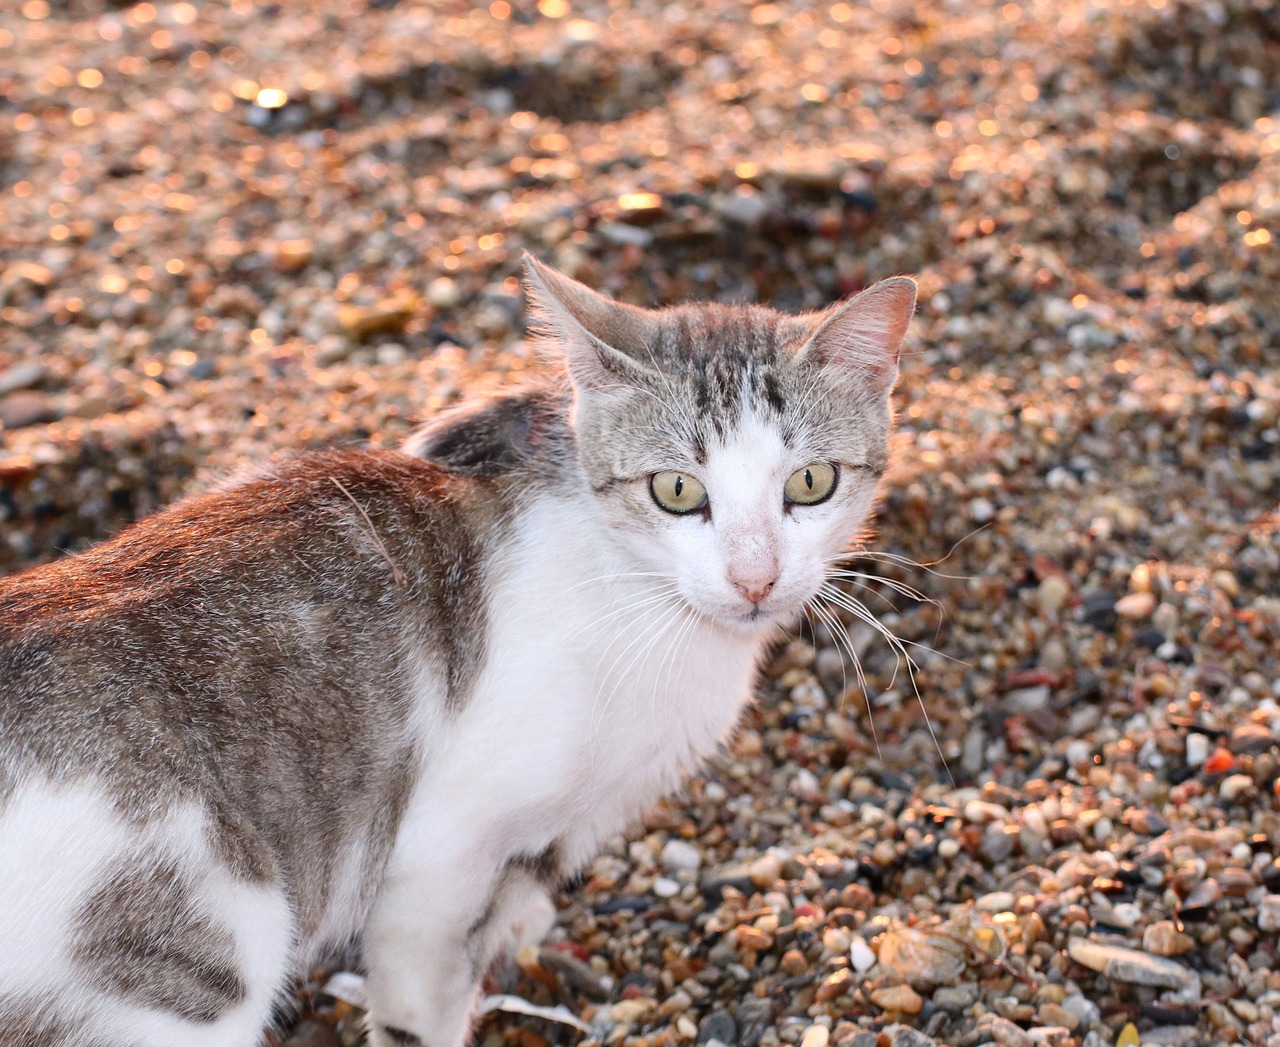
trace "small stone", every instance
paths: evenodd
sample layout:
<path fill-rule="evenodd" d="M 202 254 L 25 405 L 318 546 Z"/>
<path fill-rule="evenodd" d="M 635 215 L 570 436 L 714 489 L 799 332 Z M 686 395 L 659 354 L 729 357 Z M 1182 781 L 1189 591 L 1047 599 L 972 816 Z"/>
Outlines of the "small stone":
<path fill-rule="evenodd" d="M 815 1024 L 808 1027 L 801 1038 L 800 1047 L 827 1047 L 830 1037 L 830 1030 L 824 1026 Z"/>
<path fill-rule="evenodd" d="M 767 950 L 772 947 L 774 939 L 770 933 L 753 926 L 744 924 L 739 926 L 735 930 L 734 935 L 739 948 L 748 950 L 759 951 Z"/>
<path fill-rule="evenodd" d="M 663 868 L 668 872 L 695 871 L 700 868 L 702 860 L 701 852 L 694 846 L 680 839 L 671 839 L 663 846 L 660 857 Z"/>
<path fill-rule="evenodd" d="M 971 500 L 968 504 L 969 517 L 976 523 L 985 524 L 994 518 L 997 509 L 989 499 L 978 497 Z"/>
<path fill-rule="evenodd" d="M 1002 1047 L 1036 1047 L 1036 1042 L 1029 1033 L 1010 1020 L 989 1012 L 982 1015 L 978 1023 L 978 1030 L 983 1034 L 981 1042 L 998 1044 Z"/>
<path fill-rule="evenodd" d="M 1010 892 L 998 891 L 986 894 L 976 899 L 974 903 L 975 909 L 982 912 L 993 913 L 1007 912 L 1012 911 L 1015 903 L 1015 896 Z"/>
<path fill-rule="evenodd" d="M 852 982 L 852 973 L 846 968 L 835 971 L 817 987 L 814 998 L 818 1002 L 828 1002 L 835 999 L 850 989 Z"/>
<path fill-rule="evenodd" d="M 1180 930 L 1172 921 L 1164 920 L 1152 924 L 1143 931 L 1142 946 L 1144 950 L 1157 956 L 1166 957 L 1180 955 L 1190 951 L 1195 947 L 1195 940 Z"/>
<path fill-rule="evenodd" d="M 18 429 L 46 423 L 54 420 L 59 416 L 51 398 L 45 393 L 37 390 L 21 389 L 0 398 L 0 427 L 7 429 Z"/>
<path fill-rule="evenodd" d="M 426 290 L 426 299 L 434 307 L 439 310 L 446 310 L 454 308 L 460 303 L 462 296 L 461 292 L 456 281 L 450 277 L 440 276 L 430 282 Z"/>
<path fill-rule="evenodd" d="M 1037 1019 L 1042 1025 L 1060 1027 L 1070 1032 L 1079 1026 L 1079 1017 L 1059 1004 L 1050 1002 L 1041 1005 L 1037 1011 Z"/>
<path fill-rule="evenodd" d="M 803 974 L 808 968 L 808 964 L 803 952 L 792 948 L 783 954 L 779 965 L 784 974 L 791 976 Z"/>
<path fill-rule="evenodd" d="M 1269 933 L 1280 932 L 1280 894 L 1265 894 L 1258 904 L 1257 926 L 1261 931 Z"/>
<path fill-rule="evenodd" d="M 716 1010 L 706 1015 L 699 1023 L 697 1037 L 699 1043 L 706 1043 L 712 1040 L 728 1045 L 735 1044 L 738 1032 L 737 1025 L 733 1017 L 726 1010 Z"/>
<path fill-rule="evenodd" d="M 1081 622 L 1100 632 L 1106 633 L 1114 629 L 1117 618 L 1117 601 L 1111 593 L 1100 591 L 1085 596 L 1079 612 Z"/>
<path fill-rule="evenodd" d="M 569 953 L 555 948 L 543 948 L 539 951 L 538 959 L 541 966 L 553 974 L 572 990 L 581 994 L 591 1000 L 599 1002 L 609 999 L 614 982 L 611 978 L 598 972 L 590 964 L 586 963 Z"/>
<path fill-rule="evenodd" d="M 300 269 L 309 263 L 314 251 L 314 245 L 312 241 L 307 239 L 289 239 L 276 244 L 274 254 L 274 265 L 281 271 L 290 272 Z"/>
<path fill-rule="evenodd" d="M 0 397 L 16 391 L 30 388 L 44 381 L 48 373 L 44 365 L 36 361 L 23 361 L 15 364 L 0 371 Z"/>
<path fill-rule="evenodd" d="M 1181 990 L 1189 989 L 1199 982 L 1194 972 L 1170 960 L 1157 957 L 1135 949 L 1092 940 L 1084 937 L 1069 938 L 1067 950 L 1071 959 L 1114 980 L 1137 984 Z"/>
<path fill-rule="evenodd" d="M 355 340 L 364 340 L 375 334 L 401 334 L 419 306 L 419 298 L 411 293 L 403 292 L 381 300 L 373 305 L 343 304 L 338 311 L 338 323 L 344 334 Z"/>
<path fill-rule="evenodd" d="M 654 1009 L 655 1004 L 653 1000 L 641 997 L 636 998 L 622 1000 L 612 1005 L 610 1009 L 610 1016 L 614 1022 L 621 1024 L 635 1023 Z"/>
<path fill-rule="evenodd" d="M 870 993 L 871 1001 L 883 1010 L 913 1015 L 920 1013 L 923 1007 L 923 998 L 908 984 L 877 988 Z"/>
<path fill-rule="evenodd" d="M 1249 754 L 1256 755 L 1266 751 L 1276 744 L 1276 739 L 1270 728 L 1261 723 L 1245 722 L 1234 728 L 1231 733 L 1229 743 L 1230 750 L 1237 755 Z"/>
<path fill-rule="evenodd" d="M 781 875 L 783 864 L 782 859 L 775 855 L 766 853 L 751 863 L 748 872 L 748 877 L 755 886 L 763 888 L 773 887 Z"/>
<path fill-rule="evenodd" d="M 932 1003 L 941 1010 L 959 1012 L 971 1007 L 977 997 L 974 990 L 968 987 L 962 986 L 944 986 L 937 989 L 931 997 Z"/>
<path fill-rule="evenodd" d="M 939 1047 L 938 1041 L 918 1030 L 909 1026 L 898 1024 L 894 1024 L 885 1029 L 882 1036 L 870 1034 L 872 1038 L 865 1047 Z M 865 1046 L 855 1040 L 851 1047 L 863 1047 Z M 882 1037 L 887 1037 L 887 1043 Z"/>
<path fill-rule="evenodd" d="M 1153 612 L 1157 603 L 1155 595 L 1150 592 L 1131 592 L 1116 602 L 1115 607 L 1115 613 L 1121 617 L 1131 620 L 1138 620 L 1148 618 Z"/>
<path fill-rule="evenodd" d="M 652 889 L 654 894 L 661 898 L 670 898 L 674 897 L 679 893 L 681 888 L 678 882 L 668 877 L 659 877 L 654 881 Z"/>
<path fill-rule="evenodd" d="M 1234 802 L 1253 793 L 1255 786 L 1251 776 L 1243 774 L 1228 775 L 1219 786 L 1219 793 L 1225 802 Z"/>
<path fill-rule="evenodd" d="M 1210 744 L 1208 737 L 1198 733 L 1192 733 L 1187 736 L 1185 747 L 1185 759 L 1188 767 L 1199 767 L 1203 765 L 1209 754 Z"/>
<path fill-rule="evenodd" d="M 718 200 L 718 210 L 725 219 L 733 223 L 749 227 L 757 226 L 769 211 L 769 204 L 765 197 L 749 186 L 739 186 L 737 191 Z"/>
<path fill-rule="evenodd" d="M 1239 595 L 1240 589 L 1237 579 L 1229 570 L 1217 570 L 1212 572 L 1211 579 L 1214 585 L 1229 597 L 1233 598 Z"/>
<path fill-rule="evenodd" d="M 1037 591 L 1037 602 L 1043 614 L 1054 614 L 1062 608 L 1071 592 L 1071 588 L 1067 580 L 1058 574 L 1050 574 L 1041 581 Z"/>
<path fill-rule="evenodd" d="M 855 971 L 859 973 L 864 973 L 874 966 L 877 961 L 876 954 L 861 936 L 853 936 L 850 946 L 850 961 Z"/>
<path fill-rule="evenodd" d="M 698 1028 L 691 1018 L 682 1014 L 676 1019 L 675 1026 L 677 1032 L 680 1037 L 685 1040 L 694 1040 L 697 1036 Z"/>
<path fill-rule="evenodd" d="M 1183 909 L 1196 909 L 1205 907 L 1216 903 L 1222 896 L 1221 887 L 1215 879 L 1207 878 L 1194 886 L 1186 896 L 1183 902 Z"/>

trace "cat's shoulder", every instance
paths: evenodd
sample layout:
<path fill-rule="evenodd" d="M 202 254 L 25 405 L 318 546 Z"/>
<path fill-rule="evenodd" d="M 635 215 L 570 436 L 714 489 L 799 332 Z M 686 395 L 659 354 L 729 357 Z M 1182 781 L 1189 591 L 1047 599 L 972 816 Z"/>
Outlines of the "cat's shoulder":
<path fill-rule="evenodd" d="M 570 393 L 564 385 L 551 381 L 524 384 L 489 396 L 469 400 L 444 411 L 417 430 L 403 446 L 404 453 L 418 459 L 429 461 L 453 474 L 470 477 L 499 477 L 520 471 L 551 472 L 571 458 L 571 434 L 567 421 Z"/>

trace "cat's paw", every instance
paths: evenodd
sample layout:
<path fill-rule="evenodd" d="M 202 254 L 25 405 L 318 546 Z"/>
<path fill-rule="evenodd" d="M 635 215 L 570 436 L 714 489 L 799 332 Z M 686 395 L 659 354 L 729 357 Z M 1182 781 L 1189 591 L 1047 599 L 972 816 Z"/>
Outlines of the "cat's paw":
<path fill-rule="evenodd" d="M 547 892 L 540 890 L 531 894 L 513 920 L 511 926 L 511 951 L 515 952 L 526 947 L 533 947 L 539 945 L 555 923 L 556 911 L 553 901 Z"/>

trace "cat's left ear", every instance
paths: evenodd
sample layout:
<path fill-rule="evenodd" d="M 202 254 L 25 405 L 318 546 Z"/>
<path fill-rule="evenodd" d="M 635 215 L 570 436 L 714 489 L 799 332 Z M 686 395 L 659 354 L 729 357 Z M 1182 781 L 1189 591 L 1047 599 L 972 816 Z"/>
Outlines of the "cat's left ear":
<path fill-rule="evenodd" d="M 843 374 L 862 383 L 874 392 L 888 394 L 897 378 L 899 350 L 915 308 L 917 287 L 911 278 L 894 277 L 879 282 L 846 302 L 838 304 L 816 318 L 816 323 L 797 356 L 797 360 L 813 362 L 829 373 Z"/>

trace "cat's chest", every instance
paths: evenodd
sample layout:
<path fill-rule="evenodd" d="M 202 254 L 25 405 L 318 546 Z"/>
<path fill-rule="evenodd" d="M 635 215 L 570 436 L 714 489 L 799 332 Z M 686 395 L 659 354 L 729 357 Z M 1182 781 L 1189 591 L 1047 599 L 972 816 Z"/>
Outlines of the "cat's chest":
<path fill-rule="evenodd" d="M 758 639 L 726 634 L 686 609 L 668 578 L 628 573 L 600 551 L 599 543 L 565 528 L 528 555 L 514 557 L 490 588 L 485 667 L 426 771 L 423 790 L 431 808 L 453 810 L 459 823 L 484 827 L 495 847 L 515 845 L 532 849 L 571 834 L 569 850 L 584 860 L 602 837 L 618 831 L 710 754 L 733 726 L 751 690 Z"/>

